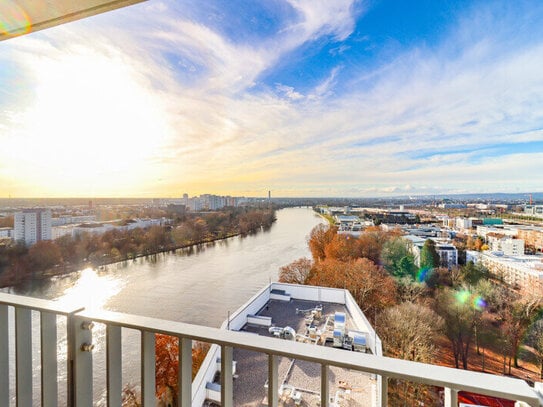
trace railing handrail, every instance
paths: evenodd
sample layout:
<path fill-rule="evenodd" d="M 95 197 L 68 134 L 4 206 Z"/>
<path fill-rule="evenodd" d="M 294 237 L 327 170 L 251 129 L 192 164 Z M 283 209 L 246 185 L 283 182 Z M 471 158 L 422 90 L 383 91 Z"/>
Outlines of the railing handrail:
<path fill-rule="evenodd" d="M 144 332 L 158 333 L 235 348 L 240 348 L 272 355 L 299 359 L 324 365 L 335 366 L 385 377 L 406 380 L 425 384 L 526 402 L 533 405 L 541 403 L 538 393 L 523 380 L 500 376 L 379 356 L 354 352 L 347 352 L 333 348 L 309 346 L 305 344 L 268 337 L 173 321 L 109 311 L 95 310 L 85 310 L 77 312 L 63 310 L 57 302 L 9 294 L 0 293 L 0 304 L 11 306 L 56 313 L 62 315 L 74 315 L 78 318 L 109 325 L 138 330 Z"/>
<path fill-rule="evenodd" d="M 52 313 L 65 316 L 73 314 L 83 310 L 84 307 L 74 307 L 67 309 L 66 305 L 56 301 L 40 299 L 31 297 L 6 293 L 0 292 L 0 304 L 16 306 L 22 308 L 38 311 Z"/>
<path fill-rule="evenodd" d="M 297 359 L 369 373 L 436 386 L 452 388 L 458 390 L 534 403 L 539 401 L 537 394 L 524 380 L 459 369 L 355 352 L 347 352 L 333 348 L 309 346 L 301 343 L 235 331 L 229 331 L 211 327 L 108 311 L 81 311 L 78 316 L 100 323 L 111 324 L 142 331 L 149 331 L 162 334 L 187 338 L 198 341 L 207 342 L 269 354 Z"/>

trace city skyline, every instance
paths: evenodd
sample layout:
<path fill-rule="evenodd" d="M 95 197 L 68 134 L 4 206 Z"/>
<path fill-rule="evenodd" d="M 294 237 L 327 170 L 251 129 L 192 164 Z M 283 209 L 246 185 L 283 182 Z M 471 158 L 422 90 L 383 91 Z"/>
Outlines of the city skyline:
<path fill-rule="evenodd" d="M 539 72 L 543 56 L 543 5 L 537 2 L 423 2 L 401 5 L 391 1 L 350 1 L 320 2 L 300 0 L 253 2 L 203 3 L 194 1 L 151 1 L 0 43 L 0 197 L 127 196 L 131 197 L 178 196 L 185 191 L 243 196 L 265 196 L 270 188 L 276 196 L 378 196 L 541 191 L 536 174 L 543 172 L 543 77 Z"/>

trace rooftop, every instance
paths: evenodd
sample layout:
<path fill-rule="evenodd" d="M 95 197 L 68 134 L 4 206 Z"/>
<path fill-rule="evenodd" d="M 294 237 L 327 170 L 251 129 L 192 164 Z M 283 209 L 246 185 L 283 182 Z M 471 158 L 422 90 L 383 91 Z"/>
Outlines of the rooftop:
<path fill-rule="evenodd" d="M 288 302 L 277 300 L 270 300 L 256 315 L 271 318 L 272 328 L 277 328 L 277 334 L 272 333 L 268 327 L 251 323 L 245 325 L 241 330 L 263 336 L 278 337 L 279 329 L 283 327 L 291 327 L 297 332 L 296 340 L 320 346 L 333 347 L 334 314 L 337 312 L 346 314 L 346 326 L 348 331 L 368 331 L 367 327 L 356 326 L 345 305 L 293 299 Z M 317 406 L 320 402 L 320 366 L 315 363 L 288 358 L 279 358 L 279 373 L 280 405 L 287 406 L 302 402 L 308 406 Z M 234 401 L 236 405 L 253 406 L 267 405 L 267 389 L 268 369 L 265 355 L 237 348 L 234 352 L 234 358 L 237 362 L 237 378 L 234 382 Z M 370 375 L 339 368 L 331 368 L 330 395 L 336 405 L 341 400 L 349 400 L 349 406 L 368 406 L 372 404 L 372 396 L 375 392 L 375 380 Z M 322 307 L 322 315 L 318 318 L 311 318 L 311 312 Z"/>

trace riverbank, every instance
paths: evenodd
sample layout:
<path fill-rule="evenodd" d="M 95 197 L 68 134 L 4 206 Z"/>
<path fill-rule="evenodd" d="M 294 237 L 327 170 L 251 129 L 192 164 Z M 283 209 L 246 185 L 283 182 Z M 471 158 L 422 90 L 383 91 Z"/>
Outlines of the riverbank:
<path fill-rule="evenodd" d="M 0 248 L 0 287 L 18 286 L 30 281 L 50 278 L 67 274 L 86 268 L 96 268 L 107 265 L 174 251 L 239 236 L 249 235 L 271 227 L 276 220 L 274 210 L 255 208 L 233 208 L 226 211 L 211 213 L 186 219 L 176 226 L 152 226 L 145 229 L 137 228 L 125 231 L 113 230 L 100 234 L 86 233 L 74 236 L 65 236 L 55 240 L 40 241 L 29 247 L 18 245 Z"/>

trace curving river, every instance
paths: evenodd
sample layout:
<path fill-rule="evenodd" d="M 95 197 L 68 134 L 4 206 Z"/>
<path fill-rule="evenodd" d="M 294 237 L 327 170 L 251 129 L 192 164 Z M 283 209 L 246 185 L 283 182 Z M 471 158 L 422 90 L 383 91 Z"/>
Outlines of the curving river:
<path fill-rule="evenodd" d="M 101 308 L 114 311 L 217 327 L 227 318 L 229 311 L 233 312 L 248 300 L 266 284 L 277 280 L 279 268 L 301 257 L 311 257 L 306 241 L 311 229 L 323 220 L 309 208 L 290 208 L 277 211 L 277 220 L 269 230 L 245 237 L 235 237 L 200 246 L 109 265 L 98 270 L 88 269 L 68 275 L 34 283 L 22 289 L 18 289 L 15 293 L 59 301 L 71 307 Z M 105 368 L 105 327 L 98 324 L 93 330 L 93 341 L 96 347 L 93 353 L 95 369 L 94 374 L 95 406 L 106 405 L 105 378 L 102 373 Z M 137 384 L 139 380 L 139 332 L 123 330 L 123 383 Z M 65 349 L 59 349 L 59 380 L 61 401 L 65 398 L 66 371 L 65 366 L 66 356 Z M 34 401 L 39 405 L 39 372 L 38 343 L 34 340 L 34 354 Z M 64 331 L 64 322 L 59 322 L 59 332 Z M 38 339 L 40 331 L 34 330 L 33 336 Z M 10 381 L 13 392 L 14 377 Z M 65 342 L 65 336 L 58 339 Z"/>
<path fill-rule="evenodd" d="M 178 250 L 173 253 L 163 253 L 131 261 L 113 264 L 98 270 L 87 269 L 70 275 L 37 283 L 16 293 L 42 298 L 59 300 L 66 304 L 87 307 L 99 307 L 110 310 L 217 327 L 227 317 L 228 311 L 234 311 L 267 283 L 277 280 L 279 268 L 301 257 L 311 257 L 306 240 L 311 229 L 323 221 L 309 208 L 288 208 L 277 211 L 277 220 L 269 230 L 245 237 L 235 237 L 196 247 Z"/>

